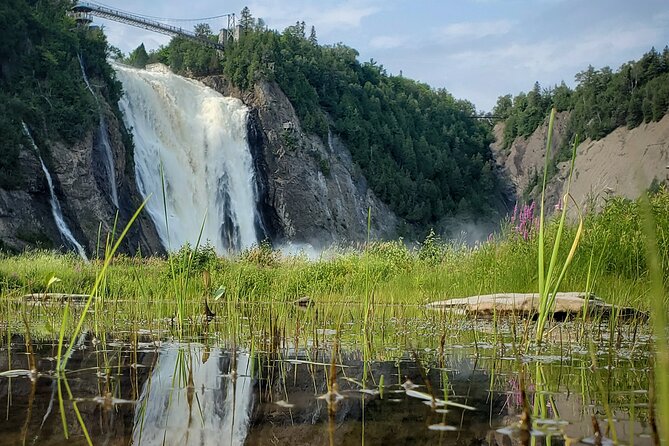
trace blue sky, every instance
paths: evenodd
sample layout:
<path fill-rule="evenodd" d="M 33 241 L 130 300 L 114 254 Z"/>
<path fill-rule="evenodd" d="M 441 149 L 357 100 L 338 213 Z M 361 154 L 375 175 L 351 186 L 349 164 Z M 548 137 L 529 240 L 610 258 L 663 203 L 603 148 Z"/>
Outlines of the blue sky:
<path fill-rule="evenodd" d="M 426 83 L 436 88 L 445 88 L 458 98 L 471 100 L 479 110 L 490 110 L 500 95 L 530 90 L 536 80 L 545 87 L 564 81 L 573 86 L 574 75 L 591 64 L 597 68 L 608 65 L 616 69 L 624 62 L 638 58 L 653 46 L 660 50 L 669 43 L 669 0 L 426 0 L 422 1 L 378 0 L 307 0 L 187 1 L 105 0 L 104 5 L 141 14 L 162 17 L 197 18 L 232 12 L 237 13 L 247 5 L 254 16 L 263 18 L 270 28 L 281 30 L 299 20 L 315 26 L 319 42 L 325 44 L 341 42 L 358 50 L 362 61 L 373 59 L 384 66 L 389 73 L 403 75 Z M 148 49 L 167 43 L 170 37 L 95 18 L 96 23 L 104 25 L 109 41 L 126 53 L 143 42 Z M 211 25 L 215 29 L 226 25 L 221 19 Z"/>

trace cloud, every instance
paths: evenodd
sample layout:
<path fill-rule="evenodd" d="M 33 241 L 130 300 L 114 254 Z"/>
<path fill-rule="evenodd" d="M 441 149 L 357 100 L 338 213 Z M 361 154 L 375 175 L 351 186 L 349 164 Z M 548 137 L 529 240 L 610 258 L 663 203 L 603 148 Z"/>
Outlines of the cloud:
<path fill-rule="evenodd" d="M 449 40 L 454 39 L 465 39 L 474 38 L 474 39 L 507 34 L 512 30 L 514 23 L 509 20 L 496 20 L 494 21 L 480 21 L 476 22 L 470 21 L 453 23 L 445 26 L 437 30 L 436 35 Z"/>
<path fill-rule="evenodd" d="M 408 41 L 408 37 L 398 36 L 376 36 L 371 39 L 369 43 L 372 48 L 379 49 L 392 49 L 399 48 L 405 46 Z"/>
<path fill-rule="evenodd" d="M 648 41 L 653 41 L 659 37 L 661 31 L 651 28 L 643 28 L 639 26 L 629 30 L 611 30 L 607 33 L 599 32 L 579 36 L 573 39 L 546 40 L 523 43 L 512 43 L 495 47 L 476 50 L 469 50 L 451 54 L 447 57 L 461 66 L 465 65 L 480 68 L 485 67 L 509 67 L 512 71 L 520 68 L 528 70 L 530 74 L 551 73 L 562 71 L 569 67 L 577 67 L 584 68 L 588 64 L 599 66 L 606 64 L 611 57 L 631 49 L 638 49 L 647 50 Z"/>
<path fill-rule="evenodd" d="M 282 29 L 299 21 L 304 21 L 309 25 L 314 25 L 320 36 L 338 30 L 346 30 L 360 27 L 363 20 L 379 12 L 381 8 L 366 0 L 350 0 L 343 3 L 334 5 L 313 4 L 313 2 L 299 2 L 267 1 L 251 5 L 250 9 L 256 17 L 262 17 L 271 28 Z"/>

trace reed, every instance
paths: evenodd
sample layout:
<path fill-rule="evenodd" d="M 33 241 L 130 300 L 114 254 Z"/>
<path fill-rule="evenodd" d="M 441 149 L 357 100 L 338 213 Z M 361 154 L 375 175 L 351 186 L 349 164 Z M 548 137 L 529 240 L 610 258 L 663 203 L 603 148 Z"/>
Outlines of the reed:
<path fill-rule="evenodd" d="M 579 210 L 578 225 L 568 255 L 560 266 L 558 260 L 562 238 L 565 233 L 565 224 L 568 206 L 569 194 L 578 144 L 578 136 L 573 143 L 570 170 L 565 193 L 562 198 L 562 209 L 560 213 L 559 220 L 552 247 L 552 251 L 547 272 L 545 266 L 546 219 L 545 200 L 549 165 L 551 161 L 551 150 L 553 143 L 553 130 L 556 111 L 553 107 L 549 118 L 549 122 L 545 155 L 545 161 L 541 200 L 538 239 L 538 296 L 540 303 L 535 335 L 535 340 L 539 345 L 542 341 L 546 323 L 551 314 L 557 292 L 565 276 L 567 269 L 572 261 L 579 243 L 583 230 L 583 220 Z"/>

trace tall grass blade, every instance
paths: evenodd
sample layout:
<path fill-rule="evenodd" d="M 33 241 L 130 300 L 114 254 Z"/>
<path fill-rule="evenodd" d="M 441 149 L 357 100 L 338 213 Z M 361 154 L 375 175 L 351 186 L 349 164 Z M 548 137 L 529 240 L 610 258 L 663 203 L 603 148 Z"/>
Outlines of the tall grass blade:
<path fill-rule="evenodd" d="M 573 176 L 576 154 L 576 149 L 578 145 L 578 136 L 573 143 L 570 170 L 565 193 L 562 199 L 562 208 L 547 272 L 545 268 L 545 252 L 546 226 L 545 199 L 548 176 L 548 170 L 551 159 L 551 151 L 556 110 L 553 108 L 550 115 L 545 157 L 544 174 L 541 197 L 538 243 L 539 299 L 539 311 L 535 336 L 535 343 L 540 344 L 543 338 L 545 326 L 552 309 L 560 285 L 565 276 L 567 268 L 573 259 L 583 231 L 583 220 L 578 206 L 579 224 L 569 254 L 563 263 L 559 273 L 557 273 L 559 252 L 566 226 L 567 204 L 570 194 L 570 188 Z"/>
<path fill-rule="evenodd" d="M 96 296 L 99 288 L 106 276 L 107 269 L 110 264 L 113 257 L 133 224 L 151 196 L 149 195 L 140 206 L 129 221 L 103 263 L 103 266 L 97 275 L 94 285 L 84 306 L 77 325 L 70 338 L 75 339 L 81 331 L 85 319 L 94 297 Z M 58 371 L 64 371 L 68 359 L 75 344 L 71 342 L 63 356 L 59 355 L 59 364 Z M 62 348 L 63 339 L 59 339 L 59 352 Z"/>
<path fill-rule="evenodd" d="M 669 348 L 667 334 L 668 323 L 667 314 L 669 310 L 667 303 L 667 291 L 665 287 L 662 267 L 660 261 L 660 255 L 657 234 L 657 224 L 654 218 L 650 201 L 647 195 L 640 200 L 645 247 L 645 251 L 650 282 L 650 295 L 651 321 L 655 337 L 655 360 L 653 368 L 656 400 L 648 403 L 652 404 L 658 403 L 658 416 L 656 421 L 660 434 L 661 441 L 664 446 L 669 445 L 669 372 Z"/>

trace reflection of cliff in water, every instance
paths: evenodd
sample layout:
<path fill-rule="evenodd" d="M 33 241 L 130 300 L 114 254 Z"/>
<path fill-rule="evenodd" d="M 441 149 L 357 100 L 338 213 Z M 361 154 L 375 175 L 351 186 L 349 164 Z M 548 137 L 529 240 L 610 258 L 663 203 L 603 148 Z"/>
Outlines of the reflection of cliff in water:
<path fill-rule="evenodd" d="M 365 391 L 360 385 L 364 374 L 362 357 L 355 354 L 342 354 L 340 359 L 346 367 L 339 368 L 338 379 L 339 392 L 344 398 L 338 404 L 334 420 L 334 445 L 361 445 L 364 425 L 364 443 L 370 445 L 467 445 L 486 444 L 490 431 L 501 424 L 507 396 L 489 393 L 490 375 L 475 366 L 475 360 L 455 359 L 443 369 L 432 368 L 426 372 L 436 398 L 444 398 L 443 385 L 449 388 L 449 400 L 476 407 L 475 412 L 452 407 L 444 414 L 435 412 L 423 400 L 407 396 L 404 385 L 408 380 L 418 386 L 416 391 L 427 392 L 420 366 L 407 357 L 401 361 L 375 362 L 369 367 Z M 255 406 L 246 445 L 288 444 L 293 445 L 330 445 L 328 408 L 326 400 L 314 397 L 328 392 L 327 379 L 331 366 L 315 365 L 298 361 L 281 361 L 281 367 L 269 367 L 273 374 L 265 377 L 258 387 L 263 400 Z M 457 430 L 448 432 L 431 430 L 428 426 L 440 423 L 451 426 Z M 382 375 L 384 383 L 383 399 L 378 391 Z M 331 358 L 321 357 L 317 361 L 328 364 Z M 283 408 L 285 399 L 294 407 Z"/>
<path fill-rule="evenodd" d="M 135 406 L 130 402 L 136 400 L 156 358 L 155 348 L 140 344 L 138 351 L 130 353 L 127 348 L 109 348 L 106 352 L 94 347 L 90 336 L 82 335 L 75 343 L 75 347 L 67 365 L 68 382 L 85 424 L 94 443 L 110 446 L 128 445 L 132 434 Z M 27 375 L 0 379 L 0 399 L 7 409 L 0 419 L 0 437 L 2 445 L 27 444 L 74 445 L 87 444 L 76 418 L 71 402 L 65 401 L 64 407 L 70 439 L 65 441 L 58 401 L 56 381 L 53 377 L 56 369 L 57 340 L 31 345 L 38 374 L 34 381 Z M 26 353 L 25 340 L 22 336 L 12 336 L 11 341 L 11 357 L 6 350 L 0 353 L 0 371 L 29 369 L 29 357 Z"/>

